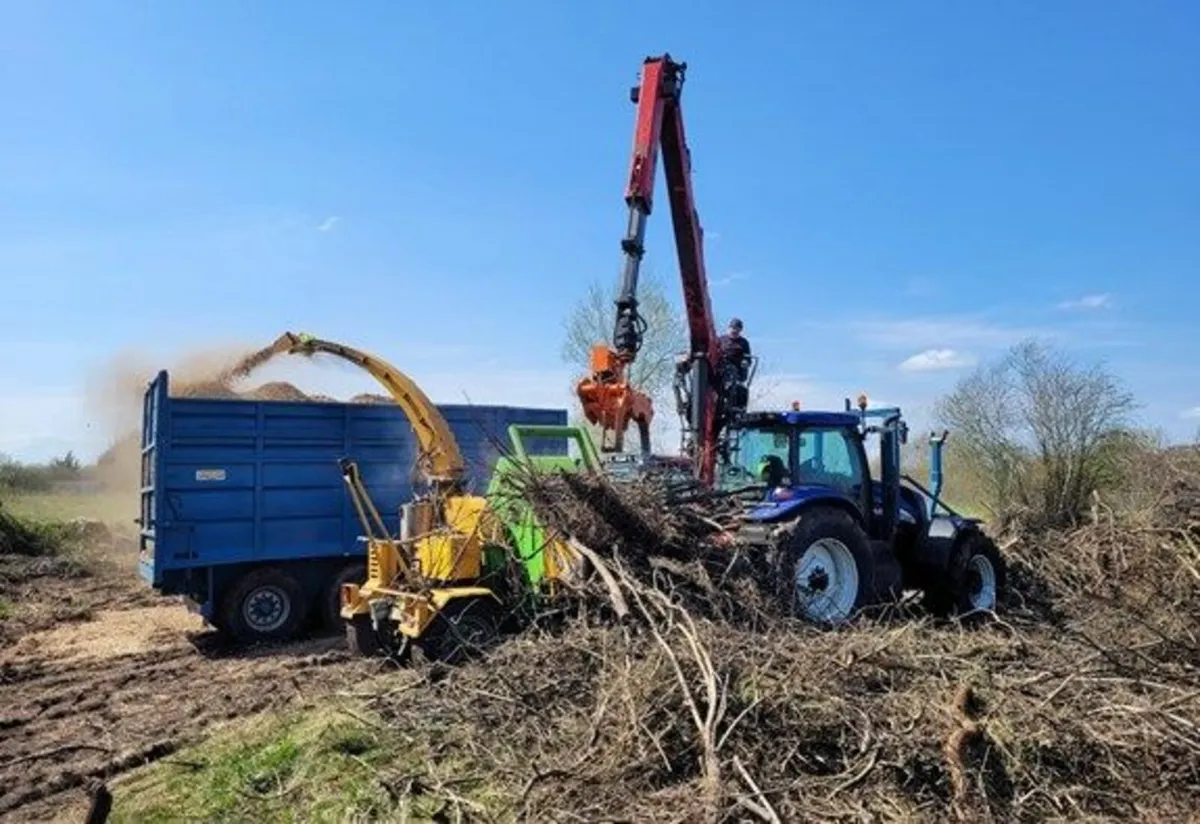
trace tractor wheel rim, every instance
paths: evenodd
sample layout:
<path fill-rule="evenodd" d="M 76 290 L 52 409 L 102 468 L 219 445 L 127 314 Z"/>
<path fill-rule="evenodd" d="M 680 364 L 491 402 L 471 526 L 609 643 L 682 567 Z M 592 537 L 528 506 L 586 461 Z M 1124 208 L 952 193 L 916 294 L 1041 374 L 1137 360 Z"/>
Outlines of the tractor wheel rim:
<path fill-rule="evenodd" d="M 990 559 L 982 555 L 974 555 L 968 565 L 968 572 L 970 585 L 968 596 L 971 607 L 978 610 L 989 610 L 994 607 L 996 600 L 997 586 L 995 569 Z"/>
<path fill-rule="evenodd" d="M 290 615 L 290 601 L 287 596 L 279 587 L 267 586 L 255 590 L 243 601 L 242 615 L 248 626 L 259 632 L 269 632 L 277 629 L 285 623 Z"/>
<path fill-rule="evenodd" d="M 833 538 L 823 538 L 808 547 L 797 562 L 795 573 L 795 589 L 797 605 L 803 614 L 818 621 L 837 622 L 844 620 L 849 616 L 856 602 L 859 583 L 858 569 L 852 554 L 845 544 Z"/>

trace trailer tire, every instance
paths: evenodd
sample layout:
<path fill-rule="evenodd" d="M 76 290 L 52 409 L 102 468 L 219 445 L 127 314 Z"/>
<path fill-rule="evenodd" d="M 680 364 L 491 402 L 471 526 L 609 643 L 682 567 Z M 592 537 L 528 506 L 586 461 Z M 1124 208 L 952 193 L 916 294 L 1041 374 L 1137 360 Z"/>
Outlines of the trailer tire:
<path fill-rule="evenodd" d="M 1007 566 L 996 545 L 987 534 L 979 530 L 972 530 L 961 538 L 953 549 L 948 567 L 936 582 L 927 587 L 922 601 L 929 612 L 939 617 L 949 617 L 956 614 L 974 618 L 995 611 L 1005 590 L 1007 578 Z"/>
<path fill-rule="evenodd" d="M 250 571 L 239 579 L 224 599 L 222 610 L 222 624 L 236 640 L 244 642 L 277 641 L 292 638 L 303 624 L 308 612 L 303 588 L 293 576 L 280 567 L 264 567 Z"/>
<path fill-rule="evenodd" d="M 344 565 L 333 577 L 323 592 L 321 606 L 321 615 L 325 628 L 331 631 L 336 631 L 342 623 L 340 591 L 342 584 L 349 583 L 364 584 L 367 579 L 367 564 L 363 561 L 356 561 Z"/>
<path fill-rule="evenodd" d="M 414 658 L 425 662 L 458 665 L 478 656 L 488 650 L 499 637 L 499 623 L 497 611 L 491 598 L 477 596 L 450 601 L 437 615 L 425 633 L 411 644 Z"/>
<path fill-rule="evenodd" d="M 838 625 L 850 621 L 859 610 L 870 603 L 875 594 L 875 564 L 871 544 L 864 530 L 850 514 L 838 507 L 820 506 L 801 514 L 799 523 L 782 548 L 776 573 L 778 591 L 785 609 L 791 615 L 825 625 Z M 823 593 L 827 591 L 831 594 L 804 597 L 803 593 Z M 807 585 L 802 591 L 798 586 L 802 579 Z"/>

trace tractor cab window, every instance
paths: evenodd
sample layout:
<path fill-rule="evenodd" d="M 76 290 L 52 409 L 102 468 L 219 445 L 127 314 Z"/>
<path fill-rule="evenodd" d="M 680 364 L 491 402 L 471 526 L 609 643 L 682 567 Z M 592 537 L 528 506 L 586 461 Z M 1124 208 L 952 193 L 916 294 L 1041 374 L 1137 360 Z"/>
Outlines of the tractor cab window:
<path fill-rule="evenodd" d="M 853 440 L 856 436 L 853 431 L 838 427 L 817 429 L 808 429 L 801 433 L 798 452 L 798 474 L 797 483 L 818 484 L 833 487 L 847 494 L 854 494 L 862 482 L 864 474 L 860 452 Z"/>
<path fill-rule="evenodd" d="M 743 482 L 765 482 L 773 486 L 784 485 L 790 481 L 790 443 L 792 432 L 788 428 L 747 429 L 740 434 L 736 464 L 730 467 L 728 474 Z"/>

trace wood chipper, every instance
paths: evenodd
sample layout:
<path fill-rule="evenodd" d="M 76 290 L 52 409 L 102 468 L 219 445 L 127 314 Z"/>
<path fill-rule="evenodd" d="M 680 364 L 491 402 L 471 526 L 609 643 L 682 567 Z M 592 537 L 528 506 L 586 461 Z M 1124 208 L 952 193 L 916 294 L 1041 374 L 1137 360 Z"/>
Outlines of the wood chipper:
<path fill-rule="evenodd" d="M 541 531 L 519 494 L 519 474 L 561 468 L 599 471 L 599 462 L 587 433 L 575 427 L 513 426 L 508 429 L 514 455 L 500 458 L 485 495 L 471 494 L 464 487 L 464 458 L 447 420 L 413 380 L 384 360 L 348 346 L 305 335 L 286 333 L 271 346 L 275 352 L 308 355 L 326 353 L 359 365 L 385 387 L 413 425 L 419 450 L 417 468 L 428 488 L 401 508 L 399 535 L 390 535 L 353 462 L 342 462 L 343 478 L 364 529 L 367 546 L 367 579 L 360 583 L 344 583 L 341 589 L 341 611 L 350 647 L 361 654 L 388 653 L 402 658 L 414 650 L 429 659 L 459 661 L 474 647 L 486 646 L 524 601 L 554 595 L 554 582 L 571 573 L 574 555 L 566 545 Z M 575 442 L 582 457 L 533 455 L 525 444 L 533 438 L 560 438 Z"/>
<path fill-rule="evenodd" d="M 576 575 L 580 558 L 566 542 L 543 528 L 520 492 L 528 474 L 550 471 L 601 471 L 599 462 L 586 431 L 572 426 L 510 426 L 511 455 L 499 458 L 485 496 L 459 495 L 441 501 L 428 496 L 402 506 L 400 535 L 389 536 L 352 462 L 343 465 L 344 478 L 365 529 L 368 546 L 368 579 L 363 585 L 343 585 L 342 612 L 351 649 L 366 656 L 385 652 L 401 660 L 413 652 L 426 659 L 456 663 L 487 647 L 503 629 L 520 627 L 533 608 L 555 600 L 559 583 Z M 524 444 L 531 438 L 564 438 L 575 442 L 582 457 L 530 455 Z"/>

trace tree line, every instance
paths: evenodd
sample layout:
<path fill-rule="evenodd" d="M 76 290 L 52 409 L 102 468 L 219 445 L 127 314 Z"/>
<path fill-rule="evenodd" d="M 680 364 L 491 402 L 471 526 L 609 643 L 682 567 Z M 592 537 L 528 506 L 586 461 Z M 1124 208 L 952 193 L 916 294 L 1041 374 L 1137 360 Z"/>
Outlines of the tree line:
<path fill-rule="evenodd" d="M 12 494 L 33 494 L 51 491 L 58 483 L 87 480 L 87 470 L 71 450 L 63 455 L 41 463 L 27 463 L 19 461 L 7 455 L 0 454 L 0 493 L 5 492 Z"/>

